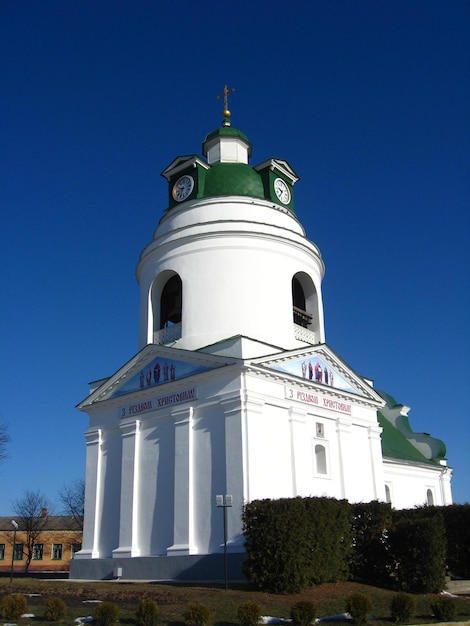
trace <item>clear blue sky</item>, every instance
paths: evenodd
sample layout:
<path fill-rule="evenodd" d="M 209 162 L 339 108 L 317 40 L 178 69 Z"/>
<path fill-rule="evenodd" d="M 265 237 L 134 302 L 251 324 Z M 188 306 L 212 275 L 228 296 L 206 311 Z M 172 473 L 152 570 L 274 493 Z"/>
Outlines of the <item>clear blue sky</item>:
<path fill-rule="evenodd" d="M 88 393 L 88 382 L 111 374 L 137 352 L 139 294 L 134 272 L 140 251 L 147 244 L 166 205 L 167 184 L 159 174 L 177 155 L 199 153 L 204 136 L 221 124 L 221 101 L 216 98 L 225 83 L 236 89 L 230 101 L 233 124 L 247 134 L 253 144 L 252 165 L 271 157 L 286 159 L 301 177 L 295 188 L 297 213 L 310 238 L 320 247 L 327 267 L 323 285 L 327 343 L 359 373 L 409 407 L 411 426 L 446 441 L 449 463 L 454 469 L 453 490 L 455 502 L 470 502 L 469 300 L 470 98 L 470 3 L 466 0 L 335 0 L 162 2 L 155 0 L 0 0 L 0 175 L 2 287 L 0 365 L 1 371 L 0 420 L 10 425 L 9 459 L 0 466 L 1 515 L 13 514 L 12 502 L 27 489 L 42 491 L 53 503 L 61 487 L 84 475 L 86 416 L 74 408 Z"/>

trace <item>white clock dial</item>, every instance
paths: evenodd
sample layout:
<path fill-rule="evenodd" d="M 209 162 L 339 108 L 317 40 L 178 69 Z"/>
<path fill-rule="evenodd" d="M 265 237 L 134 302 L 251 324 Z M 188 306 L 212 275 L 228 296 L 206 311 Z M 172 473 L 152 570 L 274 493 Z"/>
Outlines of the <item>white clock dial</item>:
<path fill-rule="evenodd" d="M 175 201 L 180 202 L 186 199 L 191 193 L 194 187 L 194 181 L 192 177 L 188 175 L 184 175 L 177 180 L 173 187 L 172 194 Z"/>
<path fill-rule="evenodd" d="M 274 182 L 274 188 L 276 195 L 280 201 L 284 204 L 288 204 L 291 198 L 290 191 L 285 181 L 280 178 L 276 178 Z"/>

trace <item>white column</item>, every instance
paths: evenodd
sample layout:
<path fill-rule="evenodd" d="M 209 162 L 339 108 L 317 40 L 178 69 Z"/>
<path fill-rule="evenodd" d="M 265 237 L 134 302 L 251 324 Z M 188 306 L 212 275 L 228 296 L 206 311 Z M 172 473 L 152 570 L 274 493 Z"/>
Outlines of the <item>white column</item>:
<path fill-rule="evenodd" d="M 138 502 L 140 469 L 139 464 L 139 437 L 140 423 L 138 419 L 135 422 L 120 424 L 122 443 L 120 512 L 119 537 L 119 547 L 113 550 L 113 558 L 140 556 L 138 529 Z"/>
<path fill-rule="evenodd" d="M 312 473 L 305 470 L 305 463 L 309 460 L 311 464 L 311 443 L 306 436 L 306 411 L 291 407 L 289 410 L 289 415 L 291 443 L 290 448 L 291 457 L 292 489 L 292 497 L 309 495 L 311 489 L 307 488 L 306 481 L 311 482 Z"/>
<path fill-rule="evenodd" d="M 351 472 L 352 466 L 350 463 L 350 447 L 351 449 L 350 436 L 352 423 L 351 419 L 345 416 L 337 417 L 336 426 L 338 441 L 338 460 L 340 472 L 340 482 L 341 498 L 347 499 L 350 492 L 348 485 L 348 478 L 353 480 L 355 476 L 355 472 Z"/>
<path fill-rule="evenodd" d="M 175 462 L 174 473 L 174 528 L 173 545 L 167 548 L 167 556 L 174 556 L 196 554 L 198 550 L 193 541 L 194 518 L 193 485 L 193 437 L 192 428 L 193 408 L 176 409 L 172 413 L 175 426 L 175 447 L 174 456 Z"/>
<path fill-rule="evenodd" d="M 239 552 L 244 544 L 244 539 L 241 533 L 241 511 L 243 504 L 243 433 L 241 419 L 241 398 L 239 392 L 235 396 L 222 399 L 220 403 L 223 411 L 225 426 L 224 444 L 225 448 L 225 492 L 221 495 L 233 495 L 233 506 L 226 509 L 227 517 L 227 551 Z M 213 493 L 210 501 L 214 502 L 217 494 Z"/>
<path fill-rule="evenodd" d="M 263 415 L 265 406 L 265 398 L 258 394 L 249 393 L 243 389 L 241 396 L 241 422 L 243 445 L 243 485 L 244 501 L 249 503 L 252 499 L 252 493 L 253 489 L 251 483 L 253 475 L 256 471 L 256 466 L 259 465 L 256 454 L 256 451 L 252 452 L 250 424 L 256 422 L 257 418 Z"/>
<path fill-rule="evenodd" d="M 385 482 L 383 470 L 383 466 L 381 444 L 381 435 L 382 429 L 379 425 L 368 426 L 368 434 L 370 450 L 371 465 L 374 495 L 372 499 L 386 501 L 385 490 Z"/>
<path fill-rule="evenodd" d="M 440 484 L 441 502 L 440 504 L 445 506 L 453 504 L 452 498 L 451 485 L 452 469 L 446 466 L 444 466 L 441 472 L 439 482 Z"/>
<path fill-rule="evenodd" d="M 74 558 L 80 559 L 99 558 L 99 548 L 101 505 L 101 478 L 102 444 L 102 433 L 101 429 L 85 432 L 86 446 L 86 481 L 84 515 L 84 525 L 82 549 L 74 555 Z"/>

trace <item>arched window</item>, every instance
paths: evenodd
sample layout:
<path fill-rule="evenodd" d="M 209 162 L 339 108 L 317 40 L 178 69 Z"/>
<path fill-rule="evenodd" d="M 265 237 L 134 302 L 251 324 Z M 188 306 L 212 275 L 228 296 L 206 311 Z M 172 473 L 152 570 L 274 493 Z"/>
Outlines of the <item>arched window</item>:
<path fill-rule="evenodd" d="M 180 323 L 182 319 L 182 282 L 180 277 L 175 273 L 166 283 L 162 291 L 160 301 L 160 329 L 166 328 L 170 325 Z"/>
<path fill-rule="evenodd" d="M 391 498 L 390 489 L 388 485 L 385 485 L 385 497 L 386 503 L 391 503 Z"/>
<path fill-rule="evenodd" d="M 426 502 L 428 506 L 433 506 L 434 504 L 434 500 L 433 493 L 431 489 L 427 489 L 426 496 Z"/>
<path fill-rule="evenodd" d="M 315 447 L 315 461 L 316 473 L 326 475 L 327 473 L 326 451 L 324 445 L 317 444 Z"/>
<path fill-rule="evenodd" d="M 312 322 L 312 315 L 306 311 L 306 299 L 303 287 L 298 277 L 294 276 L 292 279 L 292 290 L 293 312 L 294 323 L 306 328 Z"/>

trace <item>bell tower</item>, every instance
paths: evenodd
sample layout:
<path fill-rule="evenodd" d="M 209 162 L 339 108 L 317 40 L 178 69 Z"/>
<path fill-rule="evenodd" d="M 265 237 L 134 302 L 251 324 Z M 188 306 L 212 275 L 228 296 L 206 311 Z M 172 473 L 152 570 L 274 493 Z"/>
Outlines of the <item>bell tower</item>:
<path fill-rule="evenodd" d="M 273 157 L 253 167 L 249 164 L 252 148 L 247 136 L 232 126 L 227 100 L 230 92 L 225 86 L 222 125 L 204 138 L 201 155 L 177 156 L 162 173 L 168 185 L 168 205 L 138 263 L 136 272 L 140 290 L 140 351 L 112 375 L 93 384 L 90 393 L 77 407 L 88 414 L 85 507 L 83 545 L 70 564 L 70 578 L 94 579 L 116 577 L 147 580 L 222 580 L 227 550 L 235 580 L 242 580 L 245 544 L 241 511 L 244 505 L 255 500 L 319 496 L 363 502 L 389 499 L 396 508 L 433 502 L 438 505 L 451 503 L 450 478 L 443 443 L 411 431 L 405 411 L 391 396 L 378 392 L 325 343 L 321 286 L 325 268 L 318 248 L 308 240 L 295 212 L 294 187 L 298 177 L 288 162 Z M 221 493 L 234 504 L 220 516 Z"/>
<path fill-rule="evenodd" d="M 319 249 L 306 238 L 304 230 L 295 214 L 293 188 L 298 176 L 286 161 L 272 158 L 254 167 L 249 164 L 252 147 L 246 135 L 232 125 L 227 100 L 230 91 L 225 87 L 222 125 L 206 136 L 202 148 L 205 159 L 197 155 L 177 156 L 162 173 L 168 184 L 168 206 L 155 231 L 153 239 L 142 252 L 136 271 L 140 289 L 140 349 L 149 344 L 166 345 L 183 349 L 223 353 L 230 339 L 232 356 L 260 356 L 281 350 L 286 350 L 325 342 L 321 283 L 324 273 L 324 266 Z"/>

